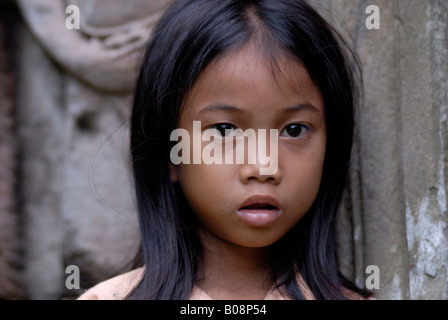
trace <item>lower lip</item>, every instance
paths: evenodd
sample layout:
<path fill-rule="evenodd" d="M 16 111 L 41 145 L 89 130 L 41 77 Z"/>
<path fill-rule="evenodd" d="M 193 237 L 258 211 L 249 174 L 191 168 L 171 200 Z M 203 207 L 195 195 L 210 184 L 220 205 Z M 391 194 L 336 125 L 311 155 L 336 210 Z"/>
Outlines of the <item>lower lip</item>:
<path fill-rule="evenodd" d="M 279 218 L 281 211 L 279 210 L 262 210 L 258 209 L 250 210 L 245 210 L 239 209 L 237 212 L 240 219 L 250 225 L 260 227 L 267 226 L 271 224 Z"/>

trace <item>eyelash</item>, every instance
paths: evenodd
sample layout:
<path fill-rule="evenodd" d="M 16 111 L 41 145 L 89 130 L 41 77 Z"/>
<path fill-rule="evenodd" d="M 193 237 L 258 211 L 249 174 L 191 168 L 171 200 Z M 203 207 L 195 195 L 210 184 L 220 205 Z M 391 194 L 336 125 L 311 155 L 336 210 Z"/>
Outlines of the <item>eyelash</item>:
<path fill-rule="evenodd" d="M 300 127 L 300 131 L 298 136 L 286 136 L 286 138 L 291 139 L 302 139 L 305 137 L 304 136 L 308 135 L 311 130 L 311 128 L 307 125 L 299 123 L 293 123 L 288 125 L 280 131 L 280 137 L 284 131 L 293 126 L 298 126 Z M 210 127 L 211 129 L 215 129 L 219 131 L 221 134 L 220 136 L 224 138 L 227 137 L 224 132 L 230 128 L 220 128 L 225 131 L 223 132 L 219 129 L 219 126 L 231 126 L 233 130 L 237 129 L 238 128 L 234 125 L 229 123 L 219 123 Z M 305 133 L 303 134 L 304 129 Z"/>
<path fill-rule="evenodd" d="M 280 134 L 281 135 L 288 128 L 292 126 L 298 126 L 300 127 L 300 131 L 298 136 L 290 137 L 287 138 L 292 139 L 302 139 L 308 135 L 311 131 L 311 129 L 309 126 L 299 123 L 292 123 L 294 124 L 290 124 L 283 129 Z M 305 131 L 305 133 L 302 132 Z"/>
<path fill-rule="evenodd" d="M 233 127 L 233 130 L 237 129 L 236 128 L 236 126 L 229 123 L 220 123 L 216 124 L 210 127 L 211 129 L 215 129 L 217 130 L 221 133 L 222 133 L 218 127 L 220 126 L 224 126 L 225 125 Z M 224 138 L 225 136 L 226 138 L 225 131 L 230 129 L 226 128 L 224 130 L 224 134 L 219 135 Z"/>

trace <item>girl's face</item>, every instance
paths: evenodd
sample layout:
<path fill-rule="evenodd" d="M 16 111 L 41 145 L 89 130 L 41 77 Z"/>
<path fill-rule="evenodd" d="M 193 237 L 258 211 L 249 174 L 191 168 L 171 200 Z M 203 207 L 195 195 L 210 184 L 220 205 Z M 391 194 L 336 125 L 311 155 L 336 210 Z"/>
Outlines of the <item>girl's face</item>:
<path fill-rule="evenodd" d="M 273 149 L 269 144 L 269 129 L 278 129 L 278 162 L 277 171 L 267 175 L 260 174 L 260 167 L 269 167 L 257 158 L 256 164 L 249 164 L 246 143 L 244 164 L 238 164 L 234 157 L 233 164 L 190 164 L 170 165 L 171 179 L 179 182 L 189 203 L 196 214 L 204 230 L 224 241 L 240 246 L 256 248 L 269 246 L 281 238 L 303 217 L 313 204 L 320 186 L 326 147 L 326 126 L 323 99 L 319 89 L 314 85 L 304 67 L 285 58 L 278 60 L 279 68 L 272 68 L 255 46 L 247 45 L 230 55 L 211 64 L 198 79 L 185 103 L 185 107 L 179 122 L 179 128 L 187 129 L 193 142 L 193 121 L 201 121 L 201 131 L 212 128 L 219 129 L 225 136 L 225 129 L 257 130 L 265 129 L 267 134 L 265 140 L 257 143 L 265 143 L 268 151 Z M 223 143 L 228 137 L 215 136 L 213 142 L 202 142 L 202 148 L 211 143 Z M 191 143 L 191 163 L 193 163 L 193 143 Z M 223 147 L 223 159 L 226 154 Z"/>

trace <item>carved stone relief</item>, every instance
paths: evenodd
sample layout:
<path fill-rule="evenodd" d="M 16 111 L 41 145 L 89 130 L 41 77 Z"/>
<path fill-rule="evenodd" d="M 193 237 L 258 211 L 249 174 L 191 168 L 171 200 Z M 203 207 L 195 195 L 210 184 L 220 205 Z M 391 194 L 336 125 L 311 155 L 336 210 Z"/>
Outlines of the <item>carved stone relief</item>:
<path fill-rule="evenodd" d="M 82 288 L 86 288 L 119 272 L 136 251 L 139 232 L 133 202 L 128 159 L 128 118 L 130 109 L 132 85 L 135 80 L 138 60 L 151 33 L 151 29 L 168 1 L 133 1 L 131 6 L 127 1 L 78 0 L 69 2 L 80 8 L 81 28 L 77 30 L 65 28 L 67 1 L 26 0 L 18 2 L 30 34 L 23 28 L 21 55 L 21 87 L 19 120 L 21 137 L 23 141 L 23 178 L 24 208 L 26 219 L 25 231 L 27 244 L 25 276 L 30 298 L 54 298 L 79 294 L 64 288 L 65 267 L 73 263 L 80 268 Z"/>

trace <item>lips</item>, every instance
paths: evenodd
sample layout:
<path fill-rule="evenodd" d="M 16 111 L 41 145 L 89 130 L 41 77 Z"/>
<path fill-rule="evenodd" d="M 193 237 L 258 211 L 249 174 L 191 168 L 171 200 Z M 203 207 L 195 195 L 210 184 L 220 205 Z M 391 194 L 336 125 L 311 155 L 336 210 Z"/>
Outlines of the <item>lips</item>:
<path fill-rule="evenodd" d="M 239 218 L 246 223 L 253 226 L 259 226 L 257 227 L 267 226 L 271 224 L 278 219 L 281 214 L 281 207 L 278 201 L 273 197 L 269 195 L 254 195 L 245 200 L 241 206 L 237 211 Z"/>
<path fill-rule="evenodd" d="M 269 204 L 265 203 L 255 203 L 257 204 L 252 204 L 248 206 L 241 208 L 243 210 L 274 210 L 278 209 L 278 208 Z"/>

